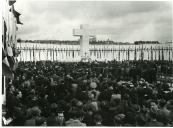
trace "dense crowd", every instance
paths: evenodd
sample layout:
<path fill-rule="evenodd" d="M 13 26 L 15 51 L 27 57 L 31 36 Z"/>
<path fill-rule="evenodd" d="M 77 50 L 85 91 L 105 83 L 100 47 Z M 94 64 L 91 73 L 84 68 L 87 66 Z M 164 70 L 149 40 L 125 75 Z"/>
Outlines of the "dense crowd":
<path fill-rule="evenodd" d="M 173 126 L 173 86 L 171 82 L 163 81 L 159 81 L 157 78 L 157 74 L 165 74 L 169 75 L 173 74 L 172 69 L 172 63 L 167 61 L 127 61 L 119 62 L 115 61 L 105 62 L 99 62 L 95 61 L 90 63 L 76 62 L 70 63 L 42 61 L 38 62 L 20 62 L 14 76 L 13 80 L 8 81 L 6 92 L 6 105 L 3 106 L 3 125 L 16 126 Z M 10 119 L 9 123 L 6 122 Z"/>

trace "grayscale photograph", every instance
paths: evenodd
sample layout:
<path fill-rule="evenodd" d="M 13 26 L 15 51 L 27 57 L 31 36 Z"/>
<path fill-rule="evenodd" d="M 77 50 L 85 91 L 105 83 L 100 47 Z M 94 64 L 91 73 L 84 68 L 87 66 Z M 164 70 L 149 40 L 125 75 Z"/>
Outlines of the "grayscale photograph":
<path fill-rule="evenodd" d="M 172 5 L 172 0 L 164 1 L 71 1 L 49 0 L 1 0 L 2 38 L 2 77 L 1 86 L 2 126 L 38 126 L 47 127 L 56 126 L 60 127 L 73 126 L 94 126 L 99 127 L 103 126 L 108 127 L 112 126 L 127 127 L 173 127 L 173 57 L 172 30 L 173 26 Z"/>

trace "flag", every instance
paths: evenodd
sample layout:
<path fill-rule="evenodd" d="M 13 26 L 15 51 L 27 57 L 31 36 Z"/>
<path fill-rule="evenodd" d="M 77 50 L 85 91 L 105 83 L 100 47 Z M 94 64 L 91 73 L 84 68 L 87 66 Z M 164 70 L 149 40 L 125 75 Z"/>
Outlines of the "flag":
<path fill-rule="evenodd" d="M 54 46 L 52 50 L 53 50 L 53 62 L 54 60 L 54 54 L 55 50 L 54 52 Z"/>
<path fill-rule="evenodd" d="M 129 59 L 130 52 L 128 47 L 128 49 L 128 61 Z"/>
<path fill-rule="evenodd" d="M 56 61 L 57 59 L 57 46 L 56 48 Z"/>
<path fill-rule="evenodd" d="M 119 59 L 118 60 L 120 61 L 120 48 L 119 50 L 118 57 Z"/>
<path fill-rule="evenodd" d="M 72 50 L 72 55 L 74 59 L 74 50 Z"/>
<path fill-rule="evenodd" d="M 151 60 L 153 60 L 153 49 L 151 45 Z"/>
<path fill-rule="evenodd" d="M 159 50 L 159 61 L 161 59 L 160 50 L 160 46 L 158 50 Z"/>
<path fill-rule="evenodd" d="M 171 56 L 170 58 L 171 54 L 170 51 L 171 53 L 171 49 L 167 49 L 169 50 L 169 61 L 171 60 Z"/>
<path fill-rule="evenodd" d="M 35 61 L 35 50 L 34 52 L 35 48 L 33 45 L 33 61 Z"/>
<path fill-rule="evenodd" d="M 4 23 L 3 27 L 3 31 L 2 42 L 3 42 L 2 47 L 2 59 L 3 59 L 7 56 L 6 47 L 6 38 L 7 34 L 6 36 L 7 30 L 6 22 L 4 20 L 3 25 Z"/>
<path fill-rule="evenodd" d="M 19 17 L 21 14 L 15 10 L 13 5 L 12 4 L 12 9 L 10 9 L 10 11 L 13 10 L 13 13 L 16 19 L 18 25 L 19 24 L 23 25 L 24 24 L 20 21 Z"/>
<path fill-rule="evenodd" d="M 3 38 L 2 42 L 3 40 L 2 47 L 2 74 L 7 77 L 11 77 L 9 78 L 13 77 L 13 74 L 12 69 L 14 64 L 13 57 L 13 51 L 8 41 L 6 40 L 7 32 L 6 22 L 4 20 L 3 25 L 4 23 L 3 28 Z"/>
<path fill-rule="evenodd" d="M 4 45 L 2 45 L 2 61 L 7 55 L 7 53 L 5 49 L 4 50 Z"/>
<path fill-rule="evenodd" d="M 162 46 L 162 60 L 164 60 L 164 50 Z"/>
<path fill-rule="evenodd" d="M 12 48 L 7 40 L 7 55 L 9 56 L 13 56 L 13 52 Z"/>
<path fill-rule="evenodd" d="M 32 55 L 31 51 L 32 53 L 31 48 L 29 48 L 30 56 L 30 62 L 32 60 L 31 57 L 32 56 L 31 53 Z"/>
<path fill-rule="evenodd" d="M 136 60 L 136 53 L 137 55 L 136 51 L 136 47 L 135 46 L 134 58 L 135 62 Z"/>
<path fill-rule="evenodd" d="M 14 57 L 14 62 L 15 62 L 13 66 L 13 69 L 11 70 L 15 71 L 18 66 L 18 62 L 17 57 Z"/>
<path fill-rule="evenodd" d="M 12 71 L 10 67 L 10 65 L 6 56 L 2 61 L 2 75 L 7 76 L 5 77 L 10 77 L 10 79 L 13 75 L 12 76 Z"/>
<path fill-rule="evenodd" d="M 9 0 L 9 4 L 10 6 L 14 4 L 16 1 L 17 0 Z"/>

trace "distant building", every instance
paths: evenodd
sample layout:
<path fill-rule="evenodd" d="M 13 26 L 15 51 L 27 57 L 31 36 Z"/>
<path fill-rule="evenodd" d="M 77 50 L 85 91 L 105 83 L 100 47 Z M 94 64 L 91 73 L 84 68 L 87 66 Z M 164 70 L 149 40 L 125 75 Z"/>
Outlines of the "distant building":
<path fill-rule="evenodd" d="M 89 41 L 92 42 L 96 42 L 97 40 L 95 35 L 94 37 L 90 37 Z"/>
<path fill-rule="evenodd" d="M 159 44 L 159 41 L 135 41 L 134 44 L 138 45 L 139 44 Z"/>

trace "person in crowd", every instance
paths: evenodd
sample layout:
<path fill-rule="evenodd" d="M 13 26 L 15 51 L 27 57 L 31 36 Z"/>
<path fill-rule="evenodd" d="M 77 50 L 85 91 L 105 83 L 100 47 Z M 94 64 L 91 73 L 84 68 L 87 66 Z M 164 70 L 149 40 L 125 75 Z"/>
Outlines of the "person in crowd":
<path fill-rule="evenodd" d="M 172 64 L 167 61 L 124 61 L 120 62 L 113 60 L 115 61 L 101 62 L 96 61 L 90 62 L 53 62 L 49 61 L 29 62 L 19 62 L 18 67 L 15 72 L 14 80 L 7 81 L 6 96 L 6 103 L 5 108 L 3 111 L 3 125 L 8 126 L 173 126 L 173 104 L 172 99 L 173 93 L 172 84 L 173 82 L 160 79 L 159 74 L 165 74 L 172 75 Z M 9 119 L 11 123 L 6 123 Z"/>
<path fill-rule="evenodd" d="M 95 113 L 93 118 L 95 126 L 103 126 L 102 122 L 102 118 L 101 114 L 97 113 Z"/>
<path fill-rule="evenodd" d="M 43 117 L 39 117 L 37 118 L 36 118 L 35 122 L 36 126 L 47 126 L 46 119 Z"/>
<path fill-rule="evenodd" d="M 32 107 L 28 112 L 29 112 L 28 117 L 29 118 L 25 121 L 24 126 L 36 126 L 36 121 L 39 117 L 40 119 L 41 110 L 36 106 Z"/>
<path fill-rule="evenodd" d="M 50 114 L 47 118 L 47 126 L 59 126 L 59 124 L 57 114 L 57 107 L 58 107 L 56 103 L 52 103 L 51 105 L 51 109 Z"/>
<path fill-rule="evenodd" d="M 158 118 L 157 116 L 158 121 L 162 122 L 165 126 L 167 126 L 169 122 L 169 117 L 170 111 L 168 110 L 166 104 L 167 106 L 166 100 L 162 99 L 159 101 L 159 107 L 158 114 Z"/>
<path fill-rule="evenodd" d="M 157 118 L 157 114 L 158 114 L 156 109 L 152 107 L 150 110 L 149 114 L 150 118 L 150 121 L 146 123 L 146 126 L 153 126 L 151 127 L 155 126 L 158 127 L 162 127 L 165 125 L 163 123 L 158 121 Z"/>
<path fill-rule="evenodd" d="M 75 108 L 69 112 L 70 116 L 70 119 L 67 121 L 65 123 L 66 126 L 87 126 L 85 125 L 87 124 L 83 123 L 82 122 L 84 115 L 83 111 L 79 110 L 76 108 Z"/>

